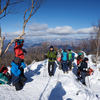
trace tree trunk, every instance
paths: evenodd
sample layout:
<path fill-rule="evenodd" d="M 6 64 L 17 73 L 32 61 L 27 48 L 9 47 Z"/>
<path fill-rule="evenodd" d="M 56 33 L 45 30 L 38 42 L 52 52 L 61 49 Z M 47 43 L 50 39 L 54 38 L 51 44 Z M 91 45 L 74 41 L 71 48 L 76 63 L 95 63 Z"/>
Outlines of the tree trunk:
<path fill-rule="evenodd" d="M 99 50 L 99 46 L 98 44 L 97 49 L 96 60 L 96 65 L 95 65 L 97 68 L 98 60 L 98 56 Z"/>

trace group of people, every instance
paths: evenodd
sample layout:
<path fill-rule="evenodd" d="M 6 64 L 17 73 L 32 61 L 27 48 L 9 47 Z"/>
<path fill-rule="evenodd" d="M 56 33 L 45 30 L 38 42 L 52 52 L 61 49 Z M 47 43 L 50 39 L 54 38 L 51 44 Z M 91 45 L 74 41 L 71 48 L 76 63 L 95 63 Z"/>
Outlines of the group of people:
<path fill-rule="evenodd" d="M 23 47 L 24 40 L 22 39 L 18 39 L 17 41 L 16 39 L 14 50 L 15 55 L 13 61 L 11 63 L 12 67 L 11 68 L 11 78 L 10 76 L 11 81 L 15 87 L 15 88 L 17 91 L 22 89 L 24 84 L 25 81 L 26 83 L 27 79 L 24 74 L 24 69 L 26 66 L 24 62 L 24 53 L 27 53 L 27 51 L 21 47 Z M 58 64 L 60 65 L 59 69 L 62 69 L 64 73 L 69 73 L 67 72 L 71 71 L 73 63 L 72 65 L 73 60 L 74 62 L 75 56 L 74 58 L 75 54 L 70 50 L 72 49 L 68 49 L 68 50 L 67 52 L 65 48 L 64 50 L 61 51 L 61 62 Z M 78 65 L 77 70 L 78 68 L 77 73 L 78 80 L 82 80 L 84 85 L 86 85 L 85 80 L 86 73 L 88 69 L 88 65 L 87 63 L 89 59 L 87 58 L 82 59 L 82 53 L 79 53 L 78 57 L 77 58 L 77 67 Z M 57 57 L 57 54 L 59 54 L 55 51 L 53 46 L 50 46 L 49 51 L 48 51 L 46 56 L 45 57 L 49 59 L 48 62 L 48 72 L 50 77 L 54 75 L 54 71 L 55 61 Z M 0 78 L 2 75 L 1 71 L 2 72 L 3 72 L 4 75 L 6 73 L 8 69 L 6 69 L 5 70 L 4 65 L 0 71 Z M 5 71 L 2 71 L 3 70 Z M 8 83 L 8 80 L 7 81 Z"/>
<path fill-rule="evenodd" d="M 72 53 L 71 49 L 68 49 L 68 53 L 65 48 L 63 51 L 62 49 L 61 56 L 61 61 L 62 69 L 64 73 L 67 72 L 67 74 L 69 70 L 70 72 L 72 68 L 72 62 L 73 62 L 75 58 L 74 55 L 76 54 Z"/>
<path fill-rule="evenodd" d="M 62 69 L 64 73 L 67 72 L 67 74 L 69 70 L 70 72 L 72 67 L 72 63 L 74 60 L 74 55 L 76 54 L 72 53 L 71 48 L 70 50 L 69 48 L 67 53 L 66 49 L 65 49 L 61 51 L 61 65 L 62 65 L 60 69 Z M 54 74 L 54 69 L 55 61 L 57 57 L 57 54 L 59 54 L 55 51 L 53 46 L 50 46 L 50 48 L 47 54 L 47 58 L 49 59 L 48 66 L 48 70 L 49 76 L 53 76 Z"/>
<path fill-rule="evenodd" d="M 61 51 L 61 61 L 57 63 L 59 63 L 59 69 L 62 69 L 64 73 L 67 73 L 72 70 L 73 64 L 72 64 L 75 58 L 74 56 L 76 55 L 70 50 L 72 49 L 68 49 L 68 51 L 65 49 Z M 86 58 L 82 58 L 82 53 L 79 53 L 77 59 L 76 57 L 77 61 L 77 78 L 78 80 L 82 80 L 82 82 L 85 86 L 86 85 L 85 80 L 86 74 L 88 70 L 88 64 L 87 64 L 89 59 L 85 57 Z M 48 73 L 50 77 L 54 75 L 54 67 L 56 58 L 58 53 L 55 51 L 53 46 L 50 46 L 50 48 L 48 52 L 46 57 L 49 59 L 48 62 Z"/>

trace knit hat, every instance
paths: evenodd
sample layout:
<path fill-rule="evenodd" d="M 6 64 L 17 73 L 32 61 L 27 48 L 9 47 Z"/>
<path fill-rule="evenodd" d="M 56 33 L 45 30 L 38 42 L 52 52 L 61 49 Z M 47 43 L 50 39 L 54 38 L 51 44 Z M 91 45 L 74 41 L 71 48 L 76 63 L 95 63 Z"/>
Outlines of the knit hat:
<path fill-rule="evenodd" d="M 50 47 L 51 48 L 53 48 L 52 44 Z"/>
<path fill-rule="evenodd" d="M 84 61 L 88 61 L 89 60 L 86 56 L 84 59 Z"/>

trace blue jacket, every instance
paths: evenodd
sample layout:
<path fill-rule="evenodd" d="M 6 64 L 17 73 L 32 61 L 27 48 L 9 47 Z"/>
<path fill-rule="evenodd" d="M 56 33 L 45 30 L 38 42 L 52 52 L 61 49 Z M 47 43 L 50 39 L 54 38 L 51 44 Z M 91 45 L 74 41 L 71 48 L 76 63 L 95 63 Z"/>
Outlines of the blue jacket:
<path fill-rule="evenodd" d="M 26 66 L 24 62 L 20 62 L 22 63 L 19 65 L 18 65 L 13 62 L 10 64 L 12 65 L 11 69 L 11 73 L 12 79 L 10 80 L 14 83 L 18 82 L 20 79 L 22 75 L 21 70 L 19 69 L 22 65 L 23 67 L 21 68 L 25 68 Z"/>
<path fill-rule="evenodd" d="M 63 61 L 67 61 L 67 52 L 63 52 L 61 56 L 61 60 Z"/>
<path fill-rule="evenodd" d="M 11 70 L 11 74 L 12 72 L 15 76 L 19 76 L 21 74 L 21 70 L 19 69 L 22 65 L 24 69 L 26 66 L 24 62 L 23 63 L 22 61 L 20 65 L 18 65 L 13 62 L 10 64 L 12 65 Z"/>

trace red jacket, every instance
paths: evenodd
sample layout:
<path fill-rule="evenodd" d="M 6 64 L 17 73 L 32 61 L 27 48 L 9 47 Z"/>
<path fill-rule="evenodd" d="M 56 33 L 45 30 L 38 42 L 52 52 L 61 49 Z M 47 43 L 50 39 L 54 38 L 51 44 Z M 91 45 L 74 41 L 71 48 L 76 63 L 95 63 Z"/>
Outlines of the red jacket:
<path fill-rule="evenodd" d="M 20 57 L 18 58 L 24 59 L 24 54 L 22 50 L 22 46 L 24 45 L 18 45 L 17 42 L 16 40 L 14 49 L 15 55 L 15 57 Z"/>

